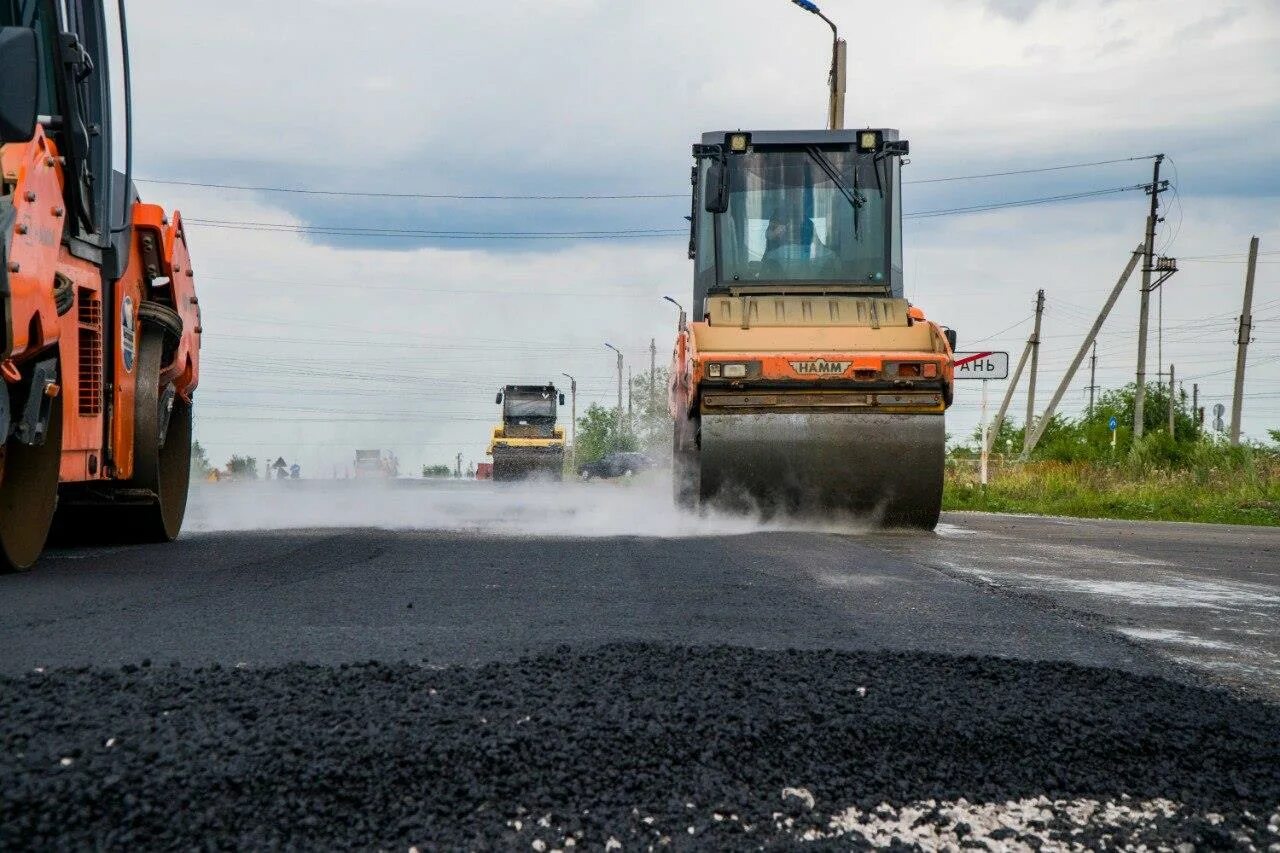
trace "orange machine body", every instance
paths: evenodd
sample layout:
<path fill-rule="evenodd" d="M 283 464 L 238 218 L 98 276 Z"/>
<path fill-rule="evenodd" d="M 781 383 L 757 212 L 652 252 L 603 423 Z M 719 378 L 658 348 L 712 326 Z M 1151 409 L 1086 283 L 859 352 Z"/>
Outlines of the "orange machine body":
<path fill-rule="evenodd" d="M 877 409 L 899 413 L 942 413 L 951 403 L 954 378 L 953 355 L 942 327 L 927 319 L 920 307 L 890 304 L 901 300 L 842 299 L 845 314 L 857 318 L 857 308 L 875 301 L 885 305 L 883 324 L 866 325 L 853 318 L 845 324 L 817 325 L 743 324 L 727 304 L 718 312 L 714 296 L 703 321 L 687 323 L 678 332 L 673 353 L 669 402 L 671 415 L 679 422 L 694 418 L 707 404 L 738 408 Z M 891 325 L 894 309 L 905 307 L 902 325 Z M 834 300 L 822 299 L 829 311 L 837 311 Z M 715 391 L 715 401 L 708 401 L 703 391 Z M 810 300 L 797 300 L 802 313 Z"/>
<path fill-rule="evenodd" d="M 61 161 L 55 145 L 39 127 L 29 142 L 4 144 L 0 151 L 4 191 L 13 204 L 14 216 L 8 256 L 6 312 L 11 333 L 0 351 L 0 371 L 8 382 L 18 381 L 23 365 L 58 355 L 58 393 L 62 410 L 61 483 L 127 479 L 133 475 L 135 363 L 140 331 L 138 312 L 143 300 L 157 302 L 177 312 L 183 320 L 181 337 L 163 367 L 162 381 L 174 383 L 175 392 L 189 403 L 199 381 L 200 312 L 180 214 L 169 216 L 157 205 L 134 202 L 127 263 L 122 277 L 105 288 L 100 266 L 71 254 L 63 239 L 67 215 Z M 70 309 L 59 317 L 55 300 L 56 287 L 69 285 L 74 296 Z M 104 312 L 103 297 L 108 292 L 112 303 Z"/>

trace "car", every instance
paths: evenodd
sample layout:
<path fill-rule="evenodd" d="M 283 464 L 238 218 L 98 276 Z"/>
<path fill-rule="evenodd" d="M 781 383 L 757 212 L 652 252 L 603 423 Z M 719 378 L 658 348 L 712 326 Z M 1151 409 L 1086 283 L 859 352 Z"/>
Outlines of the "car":
<path fill-rule="evenodd" d="M 636 452 L 616 452 L 597 460 L 579 466 L 578 472 L 581 479 L 588 480 L 595 478 L 607 479 L 628 476 L 655 467 L 655 461 L 645 454 Z"/>

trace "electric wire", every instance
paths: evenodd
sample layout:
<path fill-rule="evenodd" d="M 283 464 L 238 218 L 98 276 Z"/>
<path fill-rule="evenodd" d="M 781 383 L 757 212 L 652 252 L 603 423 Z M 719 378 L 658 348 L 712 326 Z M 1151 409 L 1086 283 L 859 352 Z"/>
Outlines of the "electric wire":
<path fill-rule="evenodd" d="M 436 200 L 558 201 L 563 200 L 633 200 L 687 198 L 689 193 L 621 193 L 589 194 L 475 194 L 459 193 L 362 191 L 204 182 L 140 177 L 133 179 L 140 183 L 242 191 L 326 196 Z M 903 184 L 923 184 L 962 181 L 1059 171 L 1150 159 L 1155 155 L 1138 155 L 1124 158 L 977 174 L 912 180 Z"/>

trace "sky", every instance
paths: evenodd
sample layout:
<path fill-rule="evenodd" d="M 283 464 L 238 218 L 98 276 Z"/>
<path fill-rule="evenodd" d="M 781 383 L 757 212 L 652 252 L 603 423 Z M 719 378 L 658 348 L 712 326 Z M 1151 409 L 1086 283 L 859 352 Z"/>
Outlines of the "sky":
<path fill-rule="evenodd" d="M 196 435 L 217 464 L 235 453 L 299 463 L 305 476 L 343 475 L 358 447 L 392 450 L 406 473 L 427 464 L 483 461 L 500 385 L 578 379 L 580 409 L 615 398 L 613 342 L 636 373 L 648 368 L 652 339 L 660 365 L 668 361 L 677 319 L 664 294 L 688 303 L 693 284 L 684 235 L 691 144 L 706 130 L 820 127 L 825 119 L 829 29 L 785 0 L 506 0 L 467 5 L 429 0 L 169 2 L 129 0 L 136 176 L 144 198 L 183 212 L 205 320 Z M 1247 247 L 1252 234 L 1261 238 L 1244 417 L 1245 434 L 1263 440 L 1280 416 L 1280 4 L 1261 0 L 1209 4 L 1176 0 L 907 0 L 890 4 L 829 0 L 821 5 L 849 41 L 848 126 L 897 127 L 912 144 L 903 201 L 908 214 L 1138 185 L 1151 180 L 1151 153 L 1166 153 L 1158 248 L 1181 262 L 1163 290 L 1163 333 L 1153 331 L 1148 360 L 1167 365 L 1208 404 L 1229 404 Z M 1046 292 L 1037 401 L 1043 407 L 1144 230 L 1147 196 L 1128 190 L 1057 203 L 906 220 L 906 295 L 931 317 L 959 331 L 960 349 L 1002 349 L 1016 359 L 1028 336 L 1037 288 Z M 1138 295 L 1135 278 L 1099 337 L 1097 383 L 1114 388 L 1134 378 Z M 967 437 L 979 420 L 982 383 L 966 383 L 947 418 L 952 438 Z M 510 200 L 395 196 L 629 195 L 647 198 Z M 945 178 L 1113 160 L 1106 165 L 960 181 Z M 1069 389 L 1061 409 L 1073 415 L 1086 403 L 1087 371 Z M 208 184 L 286 188 L 362 195 L 237 190 Z M 494 237 L 494 232 L 566 232 L 580 237 Z M 1020 421 L 1026 400 L 1020 389 L 1011 408 Z M 995 381 L 988 390 L 994 408 L 1005 387 Z"/>

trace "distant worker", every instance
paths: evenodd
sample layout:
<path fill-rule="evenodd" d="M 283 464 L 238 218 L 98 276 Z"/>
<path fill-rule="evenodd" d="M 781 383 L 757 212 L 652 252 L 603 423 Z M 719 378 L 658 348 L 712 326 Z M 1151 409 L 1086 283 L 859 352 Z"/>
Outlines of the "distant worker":
<path fill-rule="evenodd" d="M 300 479 L 300 467 L 296 462 L 290 466 L 289 471 L 290 480 L 291 479 L 295 480 Z"/>

